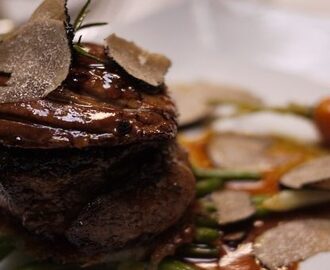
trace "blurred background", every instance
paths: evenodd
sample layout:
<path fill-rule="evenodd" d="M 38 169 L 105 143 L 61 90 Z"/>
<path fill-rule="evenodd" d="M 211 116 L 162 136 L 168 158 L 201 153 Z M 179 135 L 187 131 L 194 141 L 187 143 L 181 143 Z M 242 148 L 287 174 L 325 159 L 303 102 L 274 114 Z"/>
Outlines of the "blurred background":
<path fill-rule="evenodd" d="M 330 92 L 330 17 L 330 0 L 156 0 L 94 0 L 88 21 L 109 21 L 109 26 L 85 30 L 83 40 L 101 42 L 108 34 L 115 32 L 152 50 L 164 53 L 174 61 L 168 79 L 172 81 L 189 81 L 202 79 L 217 82 L 242 86 L 259 94 L 271 103 L 281 103 L 290 100 L 307 103 L 313 102 Z M 41 0 L 0 0 L 0 33 L 6 32 L 12 27 L 25 21 Z M 83 4 L 84 0 L 69 0 L 69 6 L 73 17 Z"/>

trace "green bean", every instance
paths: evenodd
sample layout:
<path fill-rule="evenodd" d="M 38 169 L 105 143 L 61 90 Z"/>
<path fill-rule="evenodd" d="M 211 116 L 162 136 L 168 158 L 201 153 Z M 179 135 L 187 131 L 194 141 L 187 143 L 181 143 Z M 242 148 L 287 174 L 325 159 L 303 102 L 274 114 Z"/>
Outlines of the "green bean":
<path fill-rule="evenodd" d="M 186 257 L 199 258 L 217 258 L 219 255 L 219 251 L 217 248 L 206 246 L 196 245 L 192 244 L 188 244 L 188 245 L 183 246 L 179 249 L 179 253 L 184 256 Z"/>
<path fill-rule="evenodd" d="M 15 247 L 15 240 L 10 236 L 0 236 L 0 260 L 2 260 L 3 259 L 13 251 L 14 251 Z"/>
<path fill-rule="evenodd" d="M 222 179 L 216 178 L 209 178 L 211 179 L 202 180 L 197 182 L 196 185 L 196 193 L 197 197 L 201 197 L 210 193 L 222 187 L 223 183 Z"/>
<path fill-rule="evenodd" d="M 199 243 L 202 243 L 209 244 L 213 242 L 219 238 L 220 234 L 217 230 L 209 228 L 201 227 L 199 228 L 197 228 L 195 232 L 195 241 Z"/>
<path fill-rule="evenodd" d="M 259 217 L 264 217 L 268 215 L 268 214 L 272 212 L 268 210 L 269 209 L 264 208 L 261 206 L 257 206 L 256 209 L 256 216 Z"/>
<path fill-rule="evenodd" d="M 81 55 L 92 59 L 100 63 L 104 63 L 105 62 L 101 59 L 87 52 L 82 46 L 77 44 L 73 44 L 73 50 L 77 53 Z"/>
<path fill-rule="evenodd" d="M 87 0 L 85 4 L 81 10 L 80 10 L 78 15 L 73 24 L 74 30 L 77 31 L 81 26 L 84 20 L 88 13 L 88 7 L 90 6 L 91 2 L 91 0 Z"/>
<path fill-rule="evenodd" d="M 198 201 L 202 208 L 204 210 L 208 213 L 213 213 L 217 211 L 217 209 L 215 205 L 211 201 L 203 199 L 202 199 Z"/>
<path fill-rule="evenodd" d="M 262 217 L 268 214 L 269 214 L 270 211 L 267 209 L 263 207 L 263 202 L 271 197 L 267 195 L 255 195 L 257 196 L 252 196 L 251 201 L 255 204 L 256 210 L 256 215 Z"/>
<path fill-rule="evenodd" d="M 204 216 L 198 216 L 196 219 L 196 224 L 197 226 L 213 228 L 217 228 L 219 227 L 219 223 L 214 219 L 210 217 Z"/>
<path fill-rule="evenodd" d="M 256 205 L 260 205 L 267 199 L 271 197 L 267 195 L 256 195 L 251 197 L 252 202 Z"/>
<path fill-rule="evenodd" d="M 161 270 L 196 270 L 196 268 L 191 265 L 185 263 L 177 260 L 165 260 L 159 265 L 158 269 Z"/>
<path fill-rule="evenodd" d="M 257 180 L 261 178 L 261 174 L 257 172 L 245 171 L 237 171 L 221 169 L 207 169 L 194 167 L 193 170 L 196 177 L 201 179 L 206 178 L 216 178 L 226 180 Z"/>
<path fill-rule="evenodd" d="M 262 202 L 261 207 L 266 209 L 272 212 L 285 212 L 290 211 L 323 203 L 330 202 L 330 192 L 326 191 L 310 190 L 284 190 L 275 194 Z"/>

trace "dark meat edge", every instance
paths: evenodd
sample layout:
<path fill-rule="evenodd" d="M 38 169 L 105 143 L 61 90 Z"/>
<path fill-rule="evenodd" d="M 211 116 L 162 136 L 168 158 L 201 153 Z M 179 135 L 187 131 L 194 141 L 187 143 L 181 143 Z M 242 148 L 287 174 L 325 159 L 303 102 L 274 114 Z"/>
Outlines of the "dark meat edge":
<path fill-rule="evenodd" d="M 58 257 L 55 260 L 67 263 L 70 262 L 77 262 L 78 258 L 80 264 L 90 264 L 99 263 L 103 261 L 114 259 L 114 257 L 120 257 L 124 255 L 130 250 L 133 250 L 133 254 L 139 255 L 139 257 L 143 257 L 148 252 L 144 252 L 143 249 L 141 251 L 141 243 L 143 247 L 148 246 L 153 246 L 154 239 L 157 239 L 157 236 L 167 230 L 168 226 L 164 228 L 154 236 L 149 235 L 147 238 L 144 236 L 134 239 L 128 243 L 119 247 L 115 250 L 110 252 L 111 256 L 108 256 L 109 252 L 101 252 L 100 255 L 90 256 L 93 252 L 88 251 L 86 255 L 86 251 L 81 253 L 81 250 L 70 245 L 64 248 L 63 245 L 59 244 L 58 252 L 55 256 L 51 254 L 48 254 L 48 257 Z M 173 150 L 173 147 L 169 152 L 175 152 L 172 156 L 171 162 L 175 163 L 179 162 L 186 169 L 184 169 L 188 175 L 188 179 L 180 179 L 184 182 L 181 184 L 187 184 L 188 188 L 188 193 L 184 199 L 186 204 L 182 206 L 184 211 L 194 198 L 194 178 L 189 168 L 185 154 L 182 153 L 181 150 Z M 72 255 L 78 250 L 80 251 L 80 255 Z M 178 220 L 177 219 L 172 221 L 171 226 L 175 224 Z M 54 239 L 60 242 L 64 239 Z M 64 258 L 63 255 L 63 250 L 66 250 Z M 57 245 L 52 244 L 52 249 Z M 69 256 L 66 254 L 72 254 Z M 52 253 L 53 251 L 48 252 Z M 180 215 L 184 213 L 180 213 Z"/>
<path fill-rule="evenodd" d="M 63 234 L 66 229 L 82 208 L 97 197 L 115 190 L 125 189 L 130 186 L 137 187 L 143 187 L 160 178 L 165 164 L 167 145 L 159 142 L 138 144 L 122 147 L 84 149 L 80 150 L 76 149 L 67 150 L 57 149 L 52 151 L 36 149 L 24 150 L 17 148 L 2 147 L 0 153 L 0 171 L 2 175 L 0 182 L 0 205 L 22 221 L 26 228 L 41 236 L 52 238 Z"/>
<path fill-rule="evenodd" d="M 96 64 L 89 59 L 79 56 L 74 59 L 70 74 L 66 81 L 47 98 L 34 102 L 26 102 L 11 104 L 3 104 L 0 108 L 0 142 L 3 146 L 21 148 L 28 153 L 26 163 L 17 162 L 1 164 L 0 169 L 8 175 L 21 176 L 32 183 L 25 188 L 14 190 L 9 199 L 4 196 L 10 186 L 9 179 L 3 180 L 2 184 L 7 183 L 0 192 L 3 196 L 1 203 L 10 211 L 10 203 L 15 203 L 15 196 L 26 195 L 26 190 L 35 188 L 43 194 L 42 187 L 33 187 L 34 177 L 42 176 L 46 167 L 38 168 L 28 159 L 36 148 L 35 155 L 42 153 L 42 149 L 50 149 L 50 156 L 54 149 L 62 148 L 64 152 L 70 148 L 85 149 L 96 146 L 113 147 L 120 145 L 128 148 L 133 144 L 143 145 L 156 143 L 155 151 L 163 152 L 162 157 L 163 173 L 159 173 L 155 167 L 151 169 L 149 178 L 141 174 L 135 177 L 138 184 L 128 181 L 133 187 L 123 190 L 120 182 L 115 191 L 104 190 L 96 192 L 88 201 L 92 201 L 78 214 L 78 221 L 72 223 L 70 229 L 65 231 L 68 238 L 79 247 L 69 245 L 68 249 L 75 251 L 85 244 L 89 247 L 93 241 L 99 244 L 98 236 L 93 232 L 94 225 L 102 225 L 102 219 L 99 224 L 93 224 L 87 233 L 81 221 L 100 218 L 100 215 L 93 216 L 94 211 L 102 211 L 108 207 L 122 201 L 112 212 L 124 205 L 127 198 L 132 198 L 143 207 L 146 202 L 140 203 L 146 195 L 152 202 L 156 209 L 149 209 L 149 216 L 159 217 L 158 224 L 148 224 L 146 219 L 134 234 L 125 241 L 118 241 L 113 247 L 113 252 L 117 254 L 129 249 L 136 250 L 145 245 L 152 246 L 160 234 L 176 223 L 182 216 L 194 197 L 194 179 L 185 156 L 172 143 L 177 133 L 176 110 L 164 84 L 159 87 L 151 87 L 130 75 L 109 58 L 105 67 L 108 76 L 113 74 L 110 89 L 102 88 L 103 80 L 93 80 L 101 74 L 95 69 L 91 68 L 90 64 Z M 91 49 L 90 53 L 104 60 L 105 52 L 101 46 L 86 44 Z M 42 212 L 42 200 L 36 202 L 41 208 L 31 209 L 33 213 L 47 219 L 47 214 Z M 156 211 L 167 206 L 166 201 L 170 202 L 171 211 L 167 217 Z M 54 243 L 63 241 L 60 230 L 59 236 L 50 237 Z M 49 174 L 60 174 L 64 163 L 60 163 L 59 172 L 55 173 L 55 169 L 50 169 Z M 0 74 L 0 86 L 6 83 L 5 74 Z M 114 177 L 118 180 L 128 176 L 120 173 Z M 28 195 L 25 201 L 38 199 Z M 33 238 L 39 237 L 33 232 L 27 233 Z M 108 248 L 109 242 L 103 242 L 104 249 Z M 139 170 L 145 167 L 140 164 L 134 169 Z M 40 160 L 50 161 L 45 157 L 40 155 Z M 87 253 L 91 254 L 95 251 L 93 246 Z M 97 118 L 97 113 L 103 113 L 103 117 Z M 157 194 L 165 197 L 158 201 Z M 50 240 L 43 239 L 49 247 Z M 19 210 L 15 217 L 22 216 Z M 23 217 L 23 222 L 26 226 L 27 219 Z M 114 114 L 105 117 L 104 113 Z M 47 196 L 49 187 L 45 186 Z M 166 197 L 165 190 L 171 194 Z M 68 180 L 60 176 L 59 180 Z M 80 254 L 86 256 L 86 250 Z M 146 233 L 143 228 L 150 228 Z M 94 77 L 87 74 L 95 73 Z M 20 203 L 24 205 L 24 198 Z M 0 158 L 5 159 L 1 153 Z M 118 171 L 123 169 L 120 165 Z M 84 260 L 85 256 L 78 259 Z M 124 234 L 126 230 L 119 232 Z M 59 253 L 64 251 L 60 248 Z M 30 180 L 26 175 L 31 176 Z"/>
<path fill-rule="evenodd" d="M 128 243 L 143 242 L 148 243 L 151 238 L 175 224 L 185 211 L 195 196 L 195 179 L 188 165 L 186 155 L 175 144 L 169 150 L 169 156 L 166 160 L 166 165 L 160 179 L 147 185 L 117 191 L 101 196 L 99 196 L 84 209 L 69 229 L 66 234 L 70 241 L 80 247 L 83 247 L 88 253 L 92 253 L 100 247 L 108 250 L 109 245 L 114 250 L 122 249 Z"/>
<path fill-rule="evenodd" d="M 51 243 L 41 239 L 28 232 L 14 219 L 6 211 L 0 210 L 0 234 L 12 237 L 14 240 L 18 251 L 38 261 L 44 261 L 66 265 L 77 265 L 83 267 L 87 267 L 100 266 L 115 262 L 124 262 L 130 260 L 150 260 L 150 269 L 157 269 L 157 265 L 165 258 L 174 255 L 176 251 L 180 246 L 193 241 L 193 234 L 195 226 L 193 222 L 193 213 L 190 206 L 180 220 L 174 225 L 153 239 L 150 243 L 141 245 L 128 246 L 119 251 L 93 256 L 87 256 L 78 252 L 73 246 L 65 242 Z"/>

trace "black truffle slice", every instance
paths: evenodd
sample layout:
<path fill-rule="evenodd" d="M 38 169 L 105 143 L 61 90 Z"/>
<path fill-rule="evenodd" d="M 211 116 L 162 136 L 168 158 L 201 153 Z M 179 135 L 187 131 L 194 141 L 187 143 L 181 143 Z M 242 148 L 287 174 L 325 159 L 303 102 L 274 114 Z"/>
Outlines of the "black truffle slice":
<path fill-rule="evenodd" d="M 304 220 L 300 220 L 284 223 L 274 228 L 267 231 L 257 238 L 254 245 L 254 252 L 257 257 L 268 269 L 273 270 L 282 269 L 281 267 L 289 266 L 293 263 L 306 259 L 321 252 L 330 251 L 330 220 L 324 219 L 308 219 Z"/>
<path fill-rule="evenodd" d="M 239 191 L 234 191 L 226 190 L 212 193 L 211 198 L 216 207 L 217 211 L 217 218 L 220 225 L 225 225 L 230 224 L 248 219 L 256 213 L 256 210 L 251 201 L 248 193 Z"/>
<path fill-rule="evenodd" d="M 37 10 L 27 24 L 22 26 L 16 31 L 5 38 L 0 44 L 0 72 L 9 73 L 11 76 L 6 86 L 0 87 L 0 103 L 8 103 L 13 102 L 28 101 L 42 98 L 54 90 L 58 88 L 68 75 L 71 62 L 71 51 L 65 27 L 65 19 L 66 15 L 65 6 L 65 1 L 56 0 L 55 2 L 47 0 Z"/>
<path fill-rule="evenodd" d="M 281 180 L 281 184 L 287 187 L 295 189 L 299 189 L 307 187 L 311 188 L 320 189 L 330 190 L 330 156 L 324 156 L 307 162 L 293 169 L 283 176 Z"/>
<path fill-rule="evenodd" d="M 106 46 L 108 50 L 108 55 L 123 68 L 127 72 L 134 77 L 143 81 L 153 86 L 158 86 L 164 83 L 164 76 L 167 72 L 171 64 L 170 60 L 161 54 L 151 53 L 139 47 L 132 42 L 126 41 L 125 39 L 118 37 L 114 34 L 111 34 L 106 40 Z"/>

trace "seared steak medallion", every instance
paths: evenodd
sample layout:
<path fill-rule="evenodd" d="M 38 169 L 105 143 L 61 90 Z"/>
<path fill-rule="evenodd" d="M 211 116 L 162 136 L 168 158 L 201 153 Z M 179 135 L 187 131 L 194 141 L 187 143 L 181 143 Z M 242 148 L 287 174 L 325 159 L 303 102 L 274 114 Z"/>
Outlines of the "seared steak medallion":
<path fill-rule="evenodd" d="M 194 179 L 185 155 L 175 141 L 177 127 L 175 106 L 169 97 L 165 85 L 152 86 L 130 75 L 114 61 L 108 58 L 103 47 L 96 45 L 88 44 L 91 53 L 104 61 L 105 65 L 84 56 L 75 56 L 69 75 L 62 85 L 44 99 L 0 104 L 0 138 L 1 146 L 0 157 L 1 161 L 0 206 L 12 216 L 30 234 L 44 242 L 51 243 L 62 242 L 86 257 L 76 261 L 87 262 L 88 258 L 100 256 L 116 259 L 116 254 L 132 254 L 128 251 L 142 249 L 141 256 L 149 255 L 150 248 L 159 236 L 173 226 L 179 221 L 194 198 Z M 0 78 L 0 86 L 5 86 L 9 78 L 3 74 Z"/>

